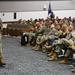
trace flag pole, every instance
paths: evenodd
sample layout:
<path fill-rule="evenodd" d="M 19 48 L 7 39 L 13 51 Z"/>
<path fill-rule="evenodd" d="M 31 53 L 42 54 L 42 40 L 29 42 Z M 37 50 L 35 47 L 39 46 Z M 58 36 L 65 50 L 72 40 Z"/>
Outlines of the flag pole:
<path fill-rule="evenodd" d="M 49 11 L 49 6 L 50 0 L 49 0 L 48 7 L 48 13 Z M 47 16 L 49 19 L 49 14 Z"/>
<path fill-rule="evenodd" d="M 50 1 L 49 2 L 50 4 Z"/>
<path fill-rule="evenodd" d="M 48 12 L 48 18 L 50 16 L 51 10 L 51 2 L 49 0 Z"/>

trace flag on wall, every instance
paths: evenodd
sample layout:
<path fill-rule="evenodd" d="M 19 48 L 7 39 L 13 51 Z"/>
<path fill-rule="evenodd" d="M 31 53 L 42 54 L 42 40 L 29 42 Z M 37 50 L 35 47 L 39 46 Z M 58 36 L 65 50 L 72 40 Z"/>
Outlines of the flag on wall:
<path fill-rule="evenodd" d="M 51 12 L 52 14 L 51 6 L 50 2 L 49 4 L 48 11 L 48 16 Z"/>

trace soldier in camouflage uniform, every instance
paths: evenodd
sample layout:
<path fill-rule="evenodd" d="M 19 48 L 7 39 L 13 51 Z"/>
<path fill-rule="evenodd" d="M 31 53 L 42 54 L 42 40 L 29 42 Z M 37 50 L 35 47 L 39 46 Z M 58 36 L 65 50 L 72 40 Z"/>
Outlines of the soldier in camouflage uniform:
<path fill-rule="evenodd" d="M 70 53 L 75 53 L 75 44 L 71 46 L 68 47 L 71 49 Z M 71 71 L 75 73 L 75 68 L 71 70 Z"/>
<path fill-rule="evenodd" d="M 74 27 L 72 26 L 70 26 L 70 31 L 67 35 L 66 38 L 64 38 L 54 41 L 54 42 L 51 46 L 47 47 L 47 46 L 45 47 L 51 49 L 52 48 L 54 52 L 53 56 L 51 56 L 53 57 L 48 60 L 57 60 L 58 56 L 58 52 L 61 50 L 58 51 L 58 50 L 61 46 L 61 48 L 67 48 L 72 45 L 74 44 L 75 40 L 75 34 Z"/>
<path fill-rule="evenodd" d="M 45 30 L 42 37 L 41 38 L 40 42 L 37 42 L 37 46 L 38 44 L 39 46 L 43 44 L 44 42 L 48 42 L 47 41 L 52 39 L 53 37 L 58 38 L 58 36 L 61 34 L 58 32 L 59 31 L 55 29 L 54 24 L 52 24 L 49 32 L 48 33 L 46 28 Z M 38 50 L 40 49 L 36 49 L 34 50 Z M 46 35 L 46 33 L 47 33 L 47 34 Z"/>
<path fill-rule="evenodd" d="M 64 38 L 65 38 L 68 32 L 68 28 L 66 24 L 63 24 L 62 26 L 62 30 L 60 35 L 57 40 Z M 51 40 L 52 42 L 50 45 L 52 45 L 52 43 L 54 42 L 56 38 L 54 38 Z M 54 53 L 53 52 L 54 51 L 50 51 L 52 52 L 47 55 L 50 56 Z M 58 30 L 60 27 L 59 25 L 59 27 Z M 47 48 L 49 47 L 48 45 Z M 59 32 L 60 32 L 60 31 L 59 30 Z M 59 50 L 59 52 L 60 52 L 60 51 Z"/>
<path fill-rule="evenodd" d="M 36 22 L 36 26 L 32 32 L 28 33 L 29 37 L 29 41 L 33 41 L 31 42 L 35 41 L 38 35 L 41 36 L 38 34 L 42 34 L 43 31 L 46 26 L 42 23 L 38 22 Z"/>
<path fill-rule="evenodd" d="M 43 33 L 39 35 L 38 36 L 36 40 L 36 43 L 35 47 L 33 47 L 33 50 L 41 50 L 40 45 L 37 44 L 37 42 L 41 42 L 39 41 L 45 42 L 43 40 L 45 39 L 46 35 L 50 32 L 50 28 L 47 26 L 48 27 L 44 28 Z"/>
<path fill-rule="evenodd" d="M 6 62 L 3 61 L 2 54 L 2 41 L 1 37 L 2 39 L 1 31 L 0 29 L 0 65 L 6 65 Z M 0 19 L 1 23 L 0 21 L 1 28 L 2 26 L 2 21 Z"/>
<path fill-rule="evenodd" d="M 68 47 L 67 51 L 66 51 L 64 60 L 60 61 L 59 64 L 67 64 L 68 62 L 68 58 L 75 52 L 73 51 L 75 47 L 75 42 L 74 40 L 74 44 Z M 75 34 L 74 27 L 72 26 L 70 26 L 71 35 L 75 38 Z M 73 39 L 73 38 L 72 37 L 72 39 Z M 72 48 L 73 48 L 73 49 L 72 50 Z"/>
<path fill-rule="evenodd" d="M 59 64 L 67 64 L 68 62 L 69 56 L 70 58 L 72 54 L 72 57 L 75 52 L 75 44 L 71 46 L 68 47 L 70 48 L 67 48 L 67 50 L 64 56 L 64 60 L 60 61 Z M 70 70 L 73 72 L 75 72 L 75 69 Z M 75 65 L 74 63 L 73 65 Z"/>
<path fill-rule="evenodd" d="M 38 23 L 37 21 L 34 25 L 34 27 L 30 28 L 30 32 L 24 32 L 29 36 L 28 40 L 29 38 L 29 41 L 27 45 L 25 46 L 30 46 L 30 45 L 32 42 L 33 40 L 32 39 L 33 37 L 35 42 L 36 37 L 36 33 L 35 33 L 37 29 L 39 21 Z"/>
<path fill-rule="evenodd" d="M 2 21 L 0 17 L 0 30 L 2 26 Z"/>
<path fill-rule="evenodd" d="M 37 37 L 36 42 L 39 42 L 40 41 L 45 28 L 46 28 L 45 23 L 44 25 L 43 21 L 41 21 L 37 30 L 36 29 L 36 33 Z M 41 48 L 39 46 L 35 45 L 36 46 L 32 49 L 38 48 L 36 50 Z"/>

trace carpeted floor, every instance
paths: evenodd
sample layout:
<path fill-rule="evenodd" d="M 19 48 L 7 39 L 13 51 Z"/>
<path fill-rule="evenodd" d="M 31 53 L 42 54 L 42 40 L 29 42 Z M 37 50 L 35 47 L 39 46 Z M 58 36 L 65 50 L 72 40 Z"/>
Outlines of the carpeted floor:
<path fill-rule="evenodd" d="M 30 49 L 32 49 L 31 45 L 30 47 L 21 46 L 20 43 L 20 39 L 16 38 L 10 38 L 4 37 L 2 38 L 3 44 L 3 57 L 7 64 L 8 65 L 3 66 L 5 67 L 0 67 L 0 75 L 75 75 L 75 73 L 73 73 L 72 74 L 71 69 L 75 68 L 73 66 L 69 65 L 59 65 L 59 61 L 62 59 L 60 59 L 56 61 L 48 61 L 47 62 L 48 58 L 46 53 L 42 53 L 41 51 L 34 51 Z"/>

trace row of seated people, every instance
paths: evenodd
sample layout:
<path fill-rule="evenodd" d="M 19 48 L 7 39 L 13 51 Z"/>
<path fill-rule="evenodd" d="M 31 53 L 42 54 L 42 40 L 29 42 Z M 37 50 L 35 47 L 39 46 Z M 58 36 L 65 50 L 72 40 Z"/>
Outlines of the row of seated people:
<path fill-rule="evenodd" d="M 20 19 L 16 22 L 8 24 L 7 27 L 8 28 L 3 28 L 3 32 L 2 30 L 3 34 L 4 35 L 8 35 L 8 34 L 11 35 L 12 33 L 13 36 L 17 36 L 17 32 L 16 34 L 17 29 L 20 30 L 24 31 L 29 32 L 31 27 L 33 27 L 36 22 L 41 20 L 40 17 L 37 21 L 37 19 L 33 20 L 32 18 L 29 20 L 24 20 Z M 70 22 L 71 18 L 69 17 L 70 18 L 64 18 L 63 20 L 58 18 L 58 16 L 55 20 L 53 17 L 52 21 L 55 22 L 53 21 L 58 20 L 60 25 L 61 25 L 64 20 L 66 22 L 67 19 L 69 19 Z M 46 20 L 42 19 L 46 25 L 47 25 L 50 20 L 51 19 L 44 19 Z M 73 18 L 73 24 L 75 22 Z M 13 30 L 15 33 L 13 35 Z M 10 34 L 10 33 L 11 33 L 11 34 Z"/>
<path fill-rule="evenodd" d="M 47 20 L 45 21 L 41 20 L 39 21 L 34 24 L 34 28 L 31 28 L 31 31 L 29 33 L 27 32 L 24 33 L 29 36 L 28 41 L 29 42 L 25 45 L 28 46 L 31 44 L 34 44 L 35 45 L 32 49 L 36 51 L 38 51 L 49 52 L 47 56 L 49 56 L 48 62 L 49 61 L 54 61 L 58 59 L 60 53 L 63 53 L 64 55 L 64 60 L 60 61 L 59 64 L 67 64 L 68 62 L 69 57 L 73 55 L 75 52 L 75 35 L 74 22 L 73 24 L 72 20 L 66 19 L 65 20 L 63 19 L 59 21 L 57 19 L 55 20 L 47 18 Z M 73 69 L 72 72 L 75 72 L 75 69 Z"/>
<path fill-rule="evenodd" d="M 31 19 L 26 21 L 26 20 L 19 19 L 17 22 L 12 23 L 8 23 L 6 28 L 3 28 L 2 31 L 3 35 L 8 35 L 9 34 L 11 36 L 21 36 L 20 31 L 22 31 L 29 32 L 31 27 L 33 27 L 34 23 L 38 20 L 37 19 L 33 20 Z M 18 33 L 17 34 L 17 32 L 18 32 Z"/>

